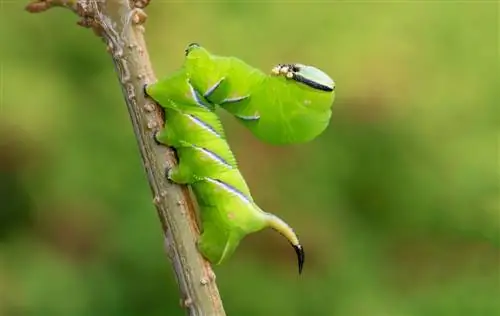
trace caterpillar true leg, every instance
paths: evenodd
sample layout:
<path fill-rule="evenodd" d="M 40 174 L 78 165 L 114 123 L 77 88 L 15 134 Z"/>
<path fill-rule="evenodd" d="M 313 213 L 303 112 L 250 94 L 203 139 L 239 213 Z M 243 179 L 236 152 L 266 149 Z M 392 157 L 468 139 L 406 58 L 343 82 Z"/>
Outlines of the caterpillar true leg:
<path fill-rule="evenodd" d="M 153 134 L 153 139 L 157 145 L 164 145 L 163 143 L 159 141 L 159 135 L 161 132 L 161 130 L 156 130 Z"/>
<path fill-rule="evenodd" d="M 166 178 L 172 182 L 174 182 L 175 184 L 175 182 L 171 180 L 170 175 L 171 177 L 171 170 L 174 168 L 167 166 L 165 169 L 164 174 Z"/>

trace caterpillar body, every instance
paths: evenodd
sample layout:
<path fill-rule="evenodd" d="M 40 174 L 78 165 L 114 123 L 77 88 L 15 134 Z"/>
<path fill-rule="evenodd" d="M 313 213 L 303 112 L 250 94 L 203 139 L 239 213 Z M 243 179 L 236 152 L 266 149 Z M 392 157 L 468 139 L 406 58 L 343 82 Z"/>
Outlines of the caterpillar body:
<path fill-rule="evenodd" d="M 333 81 L 317 72 L 302 65 L 279 65 L 273 69 L 274 77 L 279 80 L 273 83 L 291 91 L 290 95 L 296 94 L 295 86 L 306 91 L 302 100 L 309 100 L 310 109 L 292 102 L 291 111 L 294 117 L 292 123 L 282 124 L 284 104 L 279 111 L 267 108 L 271 106 L 258 96 L 265 91 L 257 86 L 270 79 L 262 78 L 262 73 L 231 57 L 215 57 L 195 43 L 186 48 L 186 57 L 183 67 L 172 75 L 145 87 L 145 93 L 165 109 L 166 127 L 155 136 L 158 141 L 175 149 L 180 163 L 168 171 L 168 178 L 175 183 L 191 185 L 199 206 L 202 225 L 202 233 L 198 241 L 198 248 L 204 257 L 214 264 L 219 264 L 228 259 L 245 236 L 268 227 L 273 228 L 287 238 L 295 250 L 300 274 L 304 261 L 304 251 L 294 230 L 277 216 L 261 210 L 255 202 L 245 181 L 239 170 L 234 156 L 229 146 L 221 123 L 215 111 L 216 104 L 221 106 L 242 121 L 259 139 L 279 144 L 301 142 L 315 137 L 325 129 L 325 120 L 330 117 L 330 109 L 333 92 Z M 321 93 L 315 100 L 313 91 Z M 251 79 L 241 81 L 245 74 Z M 239 89 L 234 89 L 237 82 L 241 83 Z M 314 129 L 313 122 L 319 126 Z"/>

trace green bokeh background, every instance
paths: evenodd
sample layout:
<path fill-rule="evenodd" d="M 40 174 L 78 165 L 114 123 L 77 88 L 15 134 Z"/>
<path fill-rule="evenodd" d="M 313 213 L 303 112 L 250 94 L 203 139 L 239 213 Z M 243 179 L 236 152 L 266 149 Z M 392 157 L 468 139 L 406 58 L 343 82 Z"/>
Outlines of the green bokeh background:
<path fill-rule="evenodd" d="M 274 147 L 259 142 L 229 116 L 222 115 L 232 147 L 257 201 L 264 209 L 284 217 L 299 233 L 307 253 L 304 275 L 297 276 L 293 251 L 279 235 L 269 230 L 246 238 L 230 262 L 214 269 L 228 315 L 436 316 L 500 316 L 499 231 L 500 227 L 499 166 L 497 139 L 499 135 L 498 4 L 494 1 L 174 1 L 151 0 L 146 36 L 155 71 L 159 77 L 176 69 L 182 61 L 185 45 L 198 41 L 216 54 L 237 56 L 264 70 L 280 62 L 300 62 L 316 65 L 336 79 L 337 95 L 331 127 L 315 141 L 301 146 Z M 163 249 L 162 235 L 126 109 L 110 58 L 101 42 L 90 31 L 75 25 L 76 17 L 61 8 L 35 15 L 24 12 L 25 0 L 5 0 L 0 7 L 1 86 L 0 131 L 0 316 L 183 315 L 174 276 Z"/>

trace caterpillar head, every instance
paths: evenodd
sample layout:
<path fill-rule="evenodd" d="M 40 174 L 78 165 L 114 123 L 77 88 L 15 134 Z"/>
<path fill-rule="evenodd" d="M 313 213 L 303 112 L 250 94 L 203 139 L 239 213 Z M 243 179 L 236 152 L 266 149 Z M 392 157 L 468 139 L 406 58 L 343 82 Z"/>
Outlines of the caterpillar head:
<path fill-rule="evenodd" d="M 271 74 L 278 76 L 283 76 L 288 79 L 291 79 L 304 84 L 314 89 L 328 92 L 332 92 L 335 88 L 335 84 L 333 80 L 325 73 L 316 67 L 299 64 L 279 64 L 272 69 Z"/>

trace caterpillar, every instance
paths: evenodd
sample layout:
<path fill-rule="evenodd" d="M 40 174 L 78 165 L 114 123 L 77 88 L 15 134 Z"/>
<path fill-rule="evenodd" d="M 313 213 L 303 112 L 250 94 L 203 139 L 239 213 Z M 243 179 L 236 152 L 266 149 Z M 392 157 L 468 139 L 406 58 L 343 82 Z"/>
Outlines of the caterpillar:
<path fill-rule="evenodd" d="M 300 142 L 312 138 L 325 128 L 322 120 L 330 116 L 325 105 L 333 89 L 333 81 L 324 78 L 313 70 L 301 65 L 278 65 L 272 70 L 277 79 L 291 80 L 291 85 L 286 81 L 279 80 L 274 82 L 266 78 L 260 78 L 262 73 L 247 67 L 243 62 L 231 57 L 214 57 L 198 44 L 190 44 L 186 50 L 186 58 L 182 67 L 171 75 L 144 87 L 145 94 L 154 100 L 163 107 L 166 119 L 165 128 L 154 135 L 158 142 L 174 148 L 180 163 L 167 171 L 167 178 L 175 183 L 190 185 L 198 203 L 202 226 L 202 232 L 197 243 L 198 248 L 202 255 L 213 264 L 221 264 L 231 256 L 245 236 L 268 227 L 274 229 L 286 238 L 294 248 L 297 258 L 299 273 L 302 272 L 305 256 L 304 251 L 294 230 L 278 216 L 264 211 L 256 204 L 244 179 L 238 168 L 236 160 L 227 142 L 224 130 L 215 110 L 215 106 L 219 105 L 237 117 L 259 138 L 269 142 L 280 143 Z M 256 84 L 267 82 L 294 91 L 296 85 L 305 85 L 305 96 L 302 100 L 310 100 L 310 104 L 314 109 L 308 113 L 302 105 L 293 104 L 294 112 L 301 113 L 305 116 L 312 116 L 309 120 L 295 119 L 291 125 L 284 126 L 279 119 L 273 118 L 278 112 L 266 109 L 254 95 Z M 236 81 L 242 78 L 245 71 L 248 77 L 254 77 L 259 80 L 244 80 L 244 85 L 237 91 L 233 90 Z M 322 96 L 313 99 L 312 89 L 330 94 L 328 98 Z M 320 127 L 312 128 L 307 124 L 320 117 Z M 306 129 L 306 137 L 295 131 L 296 128 Z M 279 133 L 279 137 L 265 133 L 266 128 L 269 133 Z M 234 73 L 235 68 L 244 67 Z"/>

